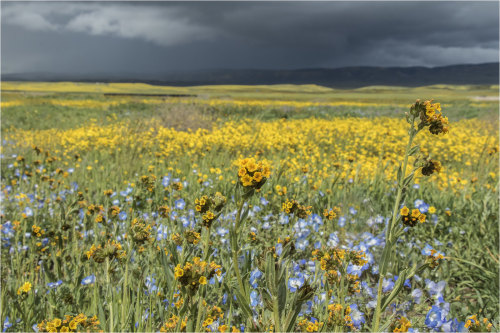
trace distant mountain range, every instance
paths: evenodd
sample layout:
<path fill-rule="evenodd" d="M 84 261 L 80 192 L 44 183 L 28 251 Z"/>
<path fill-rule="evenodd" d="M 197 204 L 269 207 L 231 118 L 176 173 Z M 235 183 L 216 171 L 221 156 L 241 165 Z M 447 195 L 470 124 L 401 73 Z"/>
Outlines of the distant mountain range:
<path fill-rule="evenodd" d="M 499 84 L 499 63 L 486 63 L 482 64 L 465 64 L 437 67 L 371 67 L 367 66 L 335 68 L 317 68 L 290 70 L 227 69 L 194 71 L 163 74 L 131 73 L 115 74 L 99 74 L 95 73 L 75 74 L 35 73 L 15 73 L 2 75 L 1 81 L 44 81 L 105 82 L 140 82 L 158 85 L 181 86 L 204 85 L 237 84 L 253 85 L 262 84 L 315 84 L 335 88 L 355 88 L 374 85 L 403 86 L 419 86 L 437 84 Z"/>

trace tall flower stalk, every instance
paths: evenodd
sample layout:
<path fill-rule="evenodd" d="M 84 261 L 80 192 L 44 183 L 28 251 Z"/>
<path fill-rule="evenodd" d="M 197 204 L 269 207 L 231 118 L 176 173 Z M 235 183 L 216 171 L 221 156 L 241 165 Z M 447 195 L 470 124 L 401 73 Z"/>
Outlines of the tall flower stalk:
<path fill-rule="evenodd" d="M 388 272 L 388 268 L 395 251 L 395 245 L 397 240 L 403 233 L 404 228 L 397 223 L 403 214 L 399 214 L 399 208 L 409 186 L 413 179 L 415 172 L 422 167 L 422 174 L 428 176 L 435 172 L 439 172 L 441 168 L 440 164 L 427 158 L 420 156 L 416 159 L 412 172 L 407 176 L 406 174 L 409 157 L 417 154 L 420 149 L 418 145 L 413 145 L 414 140 L 418 133 L 425 128 L 429 128 L 430 133 L 437 135 L 448 133 L 448 118 L 441 115 L 441 107 L 439 103 L 434 104 L 430 101 L 420 102 L 418 99 L 415 104 L 410 108 L 410 112 L 406 114 L 406 119 L 410 126 L 408 132 L 408 142 L 405 151 L 403 165 L 400 164 L 397 174 L 397 191 L 392 213 L 392 217 L 389 221 L 385 231 L 385 246 L 382 254 L 377 291 L 377 303 L 374 314 L 372 327 L 372 331 L 376 332 L 379 331 L 381 314 L 385 309 L 391 300 L 395 298 L 401 289 L 396 288 L 386 299 L 382 300 L 382 290 L 383 282 Z M 399 275 L 399 286 L 407 278 L 409 278 L 425 267 L 425 265 L 403 272 Z"/>

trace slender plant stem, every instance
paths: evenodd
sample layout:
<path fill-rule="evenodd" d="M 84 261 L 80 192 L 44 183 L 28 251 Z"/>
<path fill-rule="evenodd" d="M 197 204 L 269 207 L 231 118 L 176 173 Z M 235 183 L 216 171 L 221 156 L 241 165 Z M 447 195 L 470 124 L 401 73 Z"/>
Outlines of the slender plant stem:
<path fill-rule="evenodd" d="M 246 297 L 246 294 L 244 286 L 239 269 L 238 263 L 238 259 L 237 254 L 238 244 L 232 244 L 232 257 L 234 270 L 236 275 L 239 287 L 244 296 Z M 236 217 L 234 233 L 236 237 L 240 223 L 242 209 L 244 204 L 244 200 L 242 200 L 239 204 L 237 215 Z M 233 236 L 231 239 L 233 242 Z M 235 242 L 237 240 L 235 239 L 234 239 Z"/>
<path fill-rule="evenodd" d="M 278 299 L 277 295 L 274 295 L 273 298 L 273 307 L 275 326 L 275 332 L 281 332 L 280 319 L 279 310 L 279 306 Z"/>
<path fill-rule="evenodd" d="M 412 117 L 409 139 L 405 152 L 401 175 L 397 180 L 397 193 L 393 208 L 392 217 L 387 226 L 385 234 L 386 241 L 382 256 L 382 266 L 380 267 L 378 287 L 377 290 L 377 304 L 374 315 L 372 329 L 373 332 L 378 332 L 380 323 L 382 299 L 382 289 L 383 281 L 385 278 L 388 264 L 383 262 L 387 260 L 386 256 L 391 255 L 393 243 L 392 236 L 392 230 L 396 222 L 399 207 L 404 186 L 403 182 L 406 176 L 406 171 L 408 162 L 409 154 L 412 144 L 414 138 L 417 133 L 414 128 L 414 117 Z"/>
<path fill-rule="evenodd" d="M 111 289 L 111 302 L 109 302 L 110 323 L 110 327 L 109 331 L 112 332 L 113 332 L 114 328 L 113 304 L 112 295 L 113 297 L 113 292 Z M 106 258 L 106 275 L 107 289 L 109 293 L 110 284 L 109 267 L 109 258 Z"/>

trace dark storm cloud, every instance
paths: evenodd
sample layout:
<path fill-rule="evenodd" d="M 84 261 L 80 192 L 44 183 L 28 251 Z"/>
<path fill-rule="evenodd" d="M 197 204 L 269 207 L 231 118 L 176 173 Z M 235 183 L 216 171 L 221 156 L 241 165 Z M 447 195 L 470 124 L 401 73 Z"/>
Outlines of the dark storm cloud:
<path fill-rule="evenodd" d="M 476 63 L 498 61 L 499 33 L 499 2 L 388 2 L 154 2 L 150 3 L 118 2 L 44 2 L 28 3 L 24 2 L 2 3 L 2 72 L 51 71 L 108 71 L 148 72 L 206 68 L 280 68 L 335 67 L 354 65 L 404 66 L 419 65 L 431 66 L 461 63 Z"/>

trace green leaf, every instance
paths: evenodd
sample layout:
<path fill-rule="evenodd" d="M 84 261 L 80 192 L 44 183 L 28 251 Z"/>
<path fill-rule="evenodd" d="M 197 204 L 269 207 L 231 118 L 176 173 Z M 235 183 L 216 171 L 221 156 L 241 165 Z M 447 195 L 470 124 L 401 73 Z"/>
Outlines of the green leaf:
<path fill-rule="evenodd" d="M 266 264 L 265 268 L 266 280 L 266 285 L 270 292 L 273 297 L 277 295 L 276 284 L 276 283 L 275 261 L 272 252 L 267 252 L 266 257 Z"/>
<path fill-rule="evenodd" d="M 402 178 L 402 168 L 400 163 L 397 173 L 397 180 L 399 184 Z"/>
<path fill-rule="evenodd" d="M 243 316 L 244 314 L 245 319 L 251 319 L 252 317 L 252 311 L 248 303 L 243 295 L 237 288 L 233 288 L 233 290 L 232 290 L 236 297 L 236 300 L 242 311 Z"/>
<path fill-rule="evenodd" d="M 401 271 L 393 289 L 391 293 L 383 299 L 382 304 L 381 311 L 384 311 L 387 306 L 393 301 L 400 292 L 408 275 L 409 269 L 404 269 L 406 270 Z"/>
<path fill-rule="evenodd" d="M 409 152 L 409 156 L 411 156 L 418 152 L 419 152 L 420 148 L 420 147 L 421 146 L 417 145 L 413 147 L 412 147 Z"/>
<path fill-rule="evenodd" d="M 414 172 L 413 172 L 405 178 L 403 182 L 403 186 L 406 187 L 408 186 L 413 179 L 414 175 Z"/>

